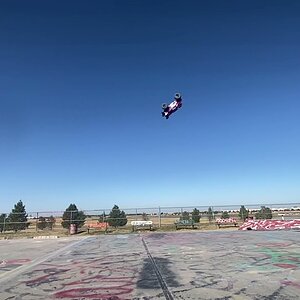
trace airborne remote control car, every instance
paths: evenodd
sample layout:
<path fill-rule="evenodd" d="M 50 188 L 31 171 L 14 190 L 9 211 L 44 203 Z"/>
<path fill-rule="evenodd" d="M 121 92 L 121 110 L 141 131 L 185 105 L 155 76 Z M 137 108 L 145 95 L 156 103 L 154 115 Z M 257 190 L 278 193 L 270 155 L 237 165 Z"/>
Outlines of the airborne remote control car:
<path fill-rule="evenodd" d="M 176 93 L 174 96 L 174 100 L 169 104 L 164 103 L 162 106 L 163 111 L 162 113 L 162 117 L 165 117 L 167 120 L 170 116 L 170 115 L 177 111 L 178 109 L 182 107 L 182 98 L 180 93 Z"/>

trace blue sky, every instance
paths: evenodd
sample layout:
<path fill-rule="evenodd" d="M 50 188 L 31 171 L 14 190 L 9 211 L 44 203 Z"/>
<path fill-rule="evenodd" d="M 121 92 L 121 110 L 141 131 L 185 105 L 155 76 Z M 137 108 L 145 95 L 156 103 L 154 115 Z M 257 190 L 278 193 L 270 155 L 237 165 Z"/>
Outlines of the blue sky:
<path fill-rule="evenodd" d="M 21 1 L 7 0 L 0 2 L 0 211 L 8 211 L 21 198 L 29 211 L 42 210 L 63 210 L 72 202 L 82 209 L 111 208 L 115 203 L 124 208 L 135 207 L 217 205 L 226 204 L 300 202 L 300 120 L 299 116 L 300 104 L 300 1 L 111 1 Z M 184 99 L 183 107 L 167 121 L 161 117 L 161 103 L 171 101 L 175 91 L 180 91 Z"/>

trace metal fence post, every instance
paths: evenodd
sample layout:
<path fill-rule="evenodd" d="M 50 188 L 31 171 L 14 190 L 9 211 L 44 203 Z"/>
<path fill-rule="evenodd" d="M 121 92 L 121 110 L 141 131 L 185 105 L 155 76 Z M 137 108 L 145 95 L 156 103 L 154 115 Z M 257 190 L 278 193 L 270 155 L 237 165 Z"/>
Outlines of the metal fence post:
<path fill-rule="evenodd" d="M 6 228 L 6 213 L 4 216 L 3 232 L 5 233 L 5 228 L 6 230 L 5 226 Z"/>
<path fill-rule="evenodd" d="M 39 216 L 38 218 L 39 213 L 37 211 L 36 216 L 36 233 L 38 230 L 38 220 Z"/>
<path fill-rule="evenodd" d="M 70 218 L 69 231 L 70 233 L 71 225 L 73 223 L 72 216 L 72 212 L 74 211 L 71 211 L 70 214 Z"/>
<path fill-rule="evenodd" d="M 105 212 L 105 210 L 103 210 L 103 222 L 105 222 L 105 233 L 107 233 L 108 229 L 108 224 Z"/>
<path fill-rule="evenodd" d="M 159 206 L 158 210 L 159 224 L 159 228 L 161 228 L 161 210 Z"/>

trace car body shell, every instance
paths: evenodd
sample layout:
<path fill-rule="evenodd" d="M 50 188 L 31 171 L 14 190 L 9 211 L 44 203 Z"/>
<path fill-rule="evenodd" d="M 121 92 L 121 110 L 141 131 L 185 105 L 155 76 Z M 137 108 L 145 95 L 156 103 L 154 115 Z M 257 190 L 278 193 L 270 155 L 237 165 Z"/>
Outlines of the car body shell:
<path fill-rule="evenodd" d="M 177 96 L 171 103 L 167 105 L 165 104 L 163 105 L 163 109 L 162 116 L 166 118 L 167 119 L 175 112 L 180 108 L 182 107 L 182 100 L 181 96 Z"/>

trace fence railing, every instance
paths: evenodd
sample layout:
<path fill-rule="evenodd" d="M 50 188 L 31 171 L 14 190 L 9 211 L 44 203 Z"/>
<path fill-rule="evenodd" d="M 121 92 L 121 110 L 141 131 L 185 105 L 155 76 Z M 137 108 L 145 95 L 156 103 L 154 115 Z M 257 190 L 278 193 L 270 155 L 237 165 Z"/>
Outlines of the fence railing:
<path fill-rule="evenodd" d="M 114 209 L 105 209 L 81 210 L 85 216 L 84 222 L 81 215 L 76 211 L 50 211 L 11 213 L 0 214 L 0 232 L 4 233 L 13 231 L 34 232 L 45 230 L 50 230 L 54 232 L 60 232 L 69 228 L 70 224 L 77 224 L 83 228 L 92 227 L 100 223 L 113 223 L 112 221 L 128 220 L 126 224 L 120 227 L 125 228 L 130 228 L 131 221 L 146 220 L 152 221 L 153 225 L 159 228 L 173 226 L 176 221 L 181 218 L 192 218 L 195 214 L 199 216 L 201 225 L 212 223 L 217 218 L 221 217 L 222 213 L 227 212 L 229 216 L 244 219 L 239 213 L 241 205 L 216 205 L 214 206 L 190 206 L 139 208 L 121 208 L 117 211 L 123 211 L 126 217 L 121 215 L 113 216 Z M 273 218 L 300 218 L 300 201 L 299 203 L 255 204 L 245 204 L 244 206 L 249 213 L 249 216 L 253 215 L 260 210 L 262 206 L 270 208 L 273 214 Z"/>

